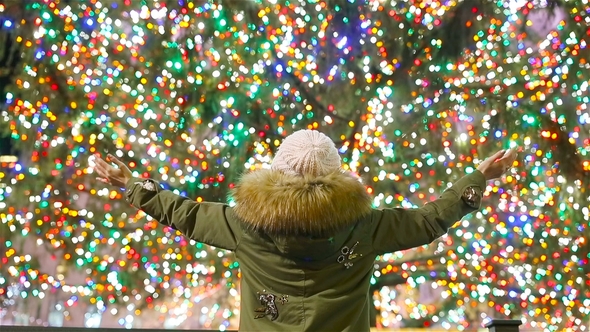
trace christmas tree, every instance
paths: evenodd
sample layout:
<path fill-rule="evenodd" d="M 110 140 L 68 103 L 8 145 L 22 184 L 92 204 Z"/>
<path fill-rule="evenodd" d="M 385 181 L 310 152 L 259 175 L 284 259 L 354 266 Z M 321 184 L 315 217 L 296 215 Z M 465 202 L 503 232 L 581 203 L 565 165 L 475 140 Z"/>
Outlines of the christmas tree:
<path fill-rule="evenodd" d="M 508 175 L 489 184 L 482 210 L 466 218 L 444 238 L 426 247 L 380 256 L 375 274 L 375 305 L 382 311 L 376 318 L 379 325 L 437 325 L 454 330 L 477 326 L 484 317 L 522 317 L 527 327 L 555 330 L 565 328 L 586 330 L 590 313 L 589 239 L 590 215 L 590 118 L 588 111 L 587 33 L 590 5 L 585 1 L 310 1 L 68 0 L 9 1 L 0 6 L 3 79 L 0 129 L 8 136 L 20 160 L 3 163 L 0 178 L 1 239 L 0 293 L 4 306 L 33 305 L 66 297 L 65 306 L 87 303 L 99 313 L 128 316 L 118 324 L 125 325 L 154 311 L 181 321 L 201 301 L 221 292 L 230 295 L 227 301 L 198 308 L 199 327 L 232 328 L 239 311 L 239 266 L 229 253 L 195 243 L 138 212 L 119 199 L 121 194 L 94 181 L 90 156 L 109 152 L 128 162 L 137 176 L 153 177 L 170 189 L 198 200 L 233 202 L 228 194 L 243 172 L 268 166 L 282 138 L 300 128 L 317 128 L 334 139 L 343 157 L 344 168 L 362 175 L 376 207 L 417 207 L 437 197 L 441 191 L 498 149 L 520 145 L 521 155 Z M 389 285 L 406 283 L 407 314 L 398 314 Z M 433 305 L 424 305 L 416 297 L 435 287 Z"/>

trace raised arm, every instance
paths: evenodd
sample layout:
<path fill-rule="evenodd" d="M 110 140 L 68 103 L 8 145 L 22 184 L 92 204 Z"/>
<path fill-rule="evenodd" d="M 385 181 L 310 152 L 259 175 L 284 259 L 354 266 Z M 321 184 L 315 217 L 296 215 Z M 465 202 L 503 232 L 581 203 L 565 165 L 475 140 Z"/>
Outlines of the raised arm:
<path fill-rule="evenodd" d="M 116 186 L 126 188 L 125 196 L 129 203 L 149 215 L 160 223 L 178 230 L 188 237 L 196 241 L 224 249 L 233 250 L 237 249 L 239 231 L 237 225 L 231 215 L 231 209 L 226 204 L 205 202 L 200 203 L 176 194 L 171 191 L 162 189 L 160 185 L 154 180 L 133 178 L 127 166 L 109 154 L 108 158 L 119 167 L 115 168 L 105 161 L 97 157 L 95 168 L 100 176 L 99 180 Z"/>
<path fill-rule="evenodd" d="M 377 254 L 399 251 L 428 244 L 447 233 L 448 229 L 467 214 L 479 209 L 485 185 L 484 175 L 480 171 L 475 172 L 462 178 L 442 194 L 440 198 L 420 208 L 412 209 L 394 208 L 374 210 L 372 216 L 373 247 Z"/>
<path fill-rule="evenodd" d="M 451 187 L 444 191 L 440 198 L 420 208 L 410 209 L 394 208 L 390 209 L 374 210 L 371 219 L 371 231 L 374 251 L 378 254 L 408 249 L 428 244 L 445 234 L 458 221 L 468 214 L 479 209 L 487 181 L 499 177 L 511 166 L 516 157 L 516 150 L 499 152 L 482 162 L 476 171 L 460 179 Z"/>

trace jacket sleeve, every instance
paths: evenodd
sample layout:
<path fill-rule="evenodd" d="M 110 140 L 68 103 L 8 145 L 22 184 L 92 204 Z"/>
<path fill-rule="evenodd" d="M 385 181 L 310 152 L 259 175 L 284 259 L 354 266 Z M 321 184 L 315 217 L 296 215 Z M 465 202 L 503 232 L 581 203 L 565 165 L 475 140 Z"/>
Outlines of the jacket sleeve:
<path fill-rule="evenodd" d="M 484 175 L 478 170 L 458 180 L 453 186 L 444 191 L 440 198 L 420 208 L 411 209 L 393 208 L 373 211 L 371 219 L 371 231 L 374 249 L 377 255 L 408 249 L 428 244 L 447 233 L 448 229 L 466 215 L 479 209 L 486 184 Z"/>
<path fill-rule="evenodd" d="M 197 202 L 164 189 L 156 181 L 149 179 L 135 179 L 128 181 L 126 188 L 126 197 L 128 202 L 138 209 L 142 210 L 161 224 L 171 227 L 179 231 L 189 238 L 199 242 L 223 249 L 233 250 L 237 248 L 241 232 L 235 220 L 231 215 L 231 208 L 225 204 L 208 202 Z"/>

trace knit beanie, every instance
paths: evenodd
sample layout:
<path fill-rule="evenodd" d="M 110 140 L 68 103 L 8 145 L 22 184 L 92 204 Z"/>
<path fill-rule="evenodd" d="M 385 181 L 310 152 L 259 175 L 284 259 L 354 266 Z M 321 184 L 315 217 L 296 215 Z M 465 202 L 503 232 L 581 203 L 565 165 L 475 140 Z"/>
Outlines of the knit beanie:
<path fill-rule="evenodd" d="M 314 130 L 300 130 L 286 137 L 279 147 L 271 165 L 271 169 L 281 171 L 286 174 L 293 175 L 303 175 L 322 176 L 339 170 L 341 163 L 341 159 L 333 141 L 329 137 L 322 133 Z"/>

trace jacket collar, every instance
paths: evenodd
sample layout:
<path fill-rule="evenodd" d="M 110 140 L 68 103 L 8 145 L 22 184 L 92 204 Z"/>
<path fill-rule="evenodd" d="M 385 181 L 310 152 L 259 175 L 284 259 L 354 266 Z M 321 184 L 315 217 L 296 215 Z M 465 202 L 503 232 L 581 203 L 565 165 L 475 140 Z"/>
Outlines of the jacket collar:
<path fill-rule="evenodd" d="M 337 172 L 322 176 L 294 176 L 285 174 L 279 171 L 268 170 L 264 169 L 251 172 L 243 176 L 234 189 L 232 195 L 236 205 L 233 210 L 236 217 L 251 229 L 262 231 L 268 234 L 279 235 L 329 236 L 336 232 L 354 224 L 365 215 L 369 214 L 372 208 L 371 198 L 358 178 L 350 172 Z"/>

